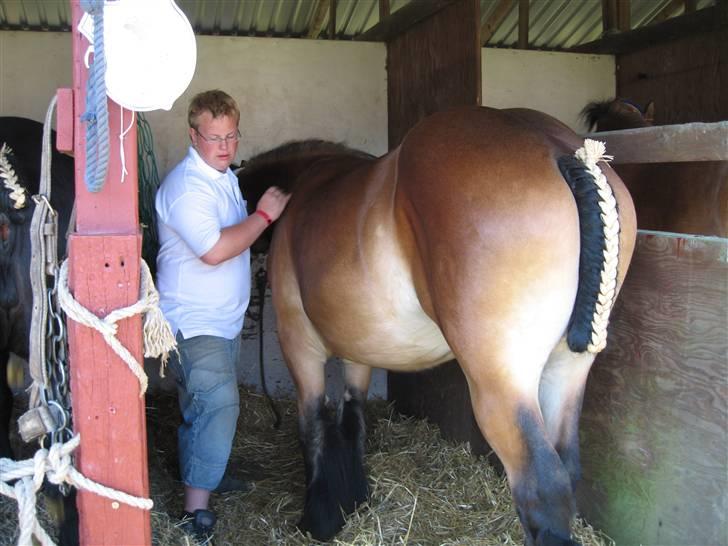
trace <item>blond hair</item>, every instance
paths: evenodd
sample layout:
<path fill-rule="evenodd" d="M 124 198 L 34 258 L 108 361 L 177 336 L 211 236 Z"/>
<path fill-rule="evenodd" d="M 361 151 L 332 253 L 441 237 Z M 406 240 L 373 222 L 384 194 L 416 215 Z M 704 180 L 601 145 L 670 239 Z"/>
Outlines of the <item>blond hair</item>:
<path fill-rule="evenodd" d="M 202 92 L 194 96 L 190 103 L 188 110 L 188 123 L 191 128 L 197 129 L 199 116 L 206 112 L 210 112 L 213 118 L 227 116 L 234 119 L 237 125 L 240 119 L 240 112 L 236 102 L 232 97 L 223 91 L 215 89 Z"/>

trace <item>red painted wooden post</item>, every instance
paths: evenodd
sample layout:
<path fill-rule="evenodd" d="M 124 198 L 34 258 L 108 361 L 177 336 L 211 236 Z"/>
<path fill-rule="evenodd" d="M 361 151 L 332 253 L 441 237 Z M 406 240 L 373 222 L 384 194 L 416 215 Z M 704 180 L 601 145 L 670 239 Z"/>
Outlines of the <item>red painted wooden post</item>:
<path fill-rule="evenodd" d="M 119 137 L 122 126 L 120 106 L 108 100 L 110 153 L 108 175 L 103 189 L 96 193 L 89 192 L 85 185 L 85 123 L 80 122 L 80 115 L 85 111 L 87 70 L 83 60 L 89 42 L 76 30 L 83 12 L 79 0 L 71 0 L 73 23 L 73 77 L 75 176 L 77 215 L 76 233 L 70 237 L 70 263 L 69 286 L 76 300 L 98 316 L 105 316 L 113 310 L 130 305 L 139 300 L 141 239 L 138 221 L 136 123 L 127 134 L 123 143 L 127 174 L 122 184 Z M 144 398 L 139 396 L 139 381 L 96 331 L 69 320 L 69 353 L 73 407 L 74 429 L 81 434 L 81 443 L 77 451 L 77 468 L 87 477 L 104 485 L 141 497 L 149 497 Z M 150 513 L 80 490 L 78 498 L 81 545 L 151 545 Z M 117 338 L 142 363 L 141 317 L 137 316 L 120 322 Z M 125 130 L 131 122 L 132 112 L 125 110 L 123 123 Z"/>

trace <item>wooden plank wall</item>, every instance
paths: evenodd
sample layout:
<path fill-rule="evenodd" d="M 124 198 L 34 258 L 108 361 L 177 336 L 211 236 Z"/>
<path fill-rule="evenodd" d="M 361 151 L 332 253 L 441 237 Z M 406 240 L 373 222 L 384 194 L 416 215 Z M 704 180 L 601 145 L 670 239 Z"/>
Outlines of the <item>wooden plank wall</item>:
<path fill-rule="evenodd" d="M 479 5 L 476 0 L 458 0 L 387 43 L 388 106 L 389 128 L 389 149 L 395 148 L 409 129 L 429 114 L 458 105 L 480 105 L 481 81 L 479 30 Z"/>
<path fill-rule="evenodd" d="M 395 148 L 410 128 L 429 114 L 458 105 L 479 105 L 481 98 L 481 74 L 479 32 L 479 4 L 473 0 L 461 0 L 450 5 L 391 40 L 387 45 L 389 149 Z M 440 425 L 446 437 L 459 441 L 472 440 L 476 451 L 482 453 L 488 449 L 475 423 L 469 400 L 464 377 L 456 362 L 452 361 L 428 372 L 417 374 L 388 373 L 388 396 L 402 413 L 427 418 Z"/>
<path fill-rule="evenodd" d="M 591 524 L 608 532 L 617 544 L 649 544 L 670 545 L 725 544 L 727 539 L 728 441 L 726 426 L 728 419 L 728 239 L 695 237 L 640 231 L 633 261 L 610 324 L 609 344 L 594 363 L 587 385 L 581 424 L 583 478 L 579 493 L 579 508 Z"/>
<path fill-rule="evenodd" d="M 711 122 L 728 120 L 728 101 L 725 96 L 728 85 L 728 30 L 722 29 L 715 31 L 702 33 L 669 42 L 657 44 L 633 53 L 618 55 L 617 60 L 617 94 L 643 105 L 650 101 L 655 102 L 655 125 L 661 125 L 694 122 Z"/>

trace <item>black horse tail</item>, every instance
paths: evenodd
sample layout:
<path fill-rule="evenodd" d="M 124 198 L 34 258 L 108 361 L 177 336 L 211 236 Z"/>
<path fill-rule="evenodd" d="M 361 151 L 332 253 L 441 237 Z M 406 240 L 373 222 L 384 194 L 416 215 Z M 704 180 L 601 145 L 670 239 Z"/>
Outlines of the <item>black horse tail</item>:
<path fill-rule="evenodd" d="M 571 156 L 564 156 L 558 159 L 558 166 L 571 189 L 578 208 L 581 250 L 579 264 L 579 284 L 574 306 L 567 330 L 567 344 L 572 351 L 598 353 L 606 346 L 607 324 L 617 291 L 617 273 L 619 249 L 619 218 L 616 201 L 605 176 L 597 165 L 598 160 L 607 159 L 603 143 L 587 139 L 583 147 Z"/>

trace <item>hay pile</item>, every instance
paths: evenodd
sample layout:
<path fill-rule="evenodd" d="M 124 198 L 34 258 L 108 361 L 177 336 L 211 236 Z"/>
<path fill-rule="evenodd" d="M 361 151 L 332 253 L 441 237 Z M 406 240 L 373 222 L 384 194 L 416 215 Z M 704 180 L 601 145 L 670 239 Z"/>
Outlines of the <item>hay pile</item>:
<path fill-rule="evenodd" d="M 366 408 L 369 432 L 366 461 L 369 473 L 371 501 L 353 514 L 333 544 L 359 546 L 387 544 L 436 545 L 523 545 L 523 536 L 506 482 L 482 458 L 472 456 L 465 445 L 453 445 L 442 440 L 437 429 L 425 422 L 402 417 L 393 413 L 385 402 L 370 402 Z M 301 535 L 294 526 L 300 516 L 304 489 L 304 471 L 298 443 L 294 401 L 278 401 L 284 422 L 280 430 L 271 429 L 272 415 L 264 398 L 242 388 L 240 425 L 233 449 L 231 469 L 234 476 L 255 480 L 253 491 L 213 496 L 212 507 L 218 514 L 215 542 L 216 546 L 309 545 L 317 543 Z M 149 447 L 150 487 L 155 506 L 152 514 L 153 544 L 162 546 L 190 544 L 186 536 L 175 527 L 176 517 L 182 510 L 182 488 L 177 478 L 176 441 L 177 410 L 174 394 L 158 393 L 147 398 Z M 0 545 L 13 544 L 17 536 L 16 504 L 2 497 L 0 501 Z M 614 543 L 581 521 L 575 527 L 575 537 L 586 546 L 608 546 Z"/>

